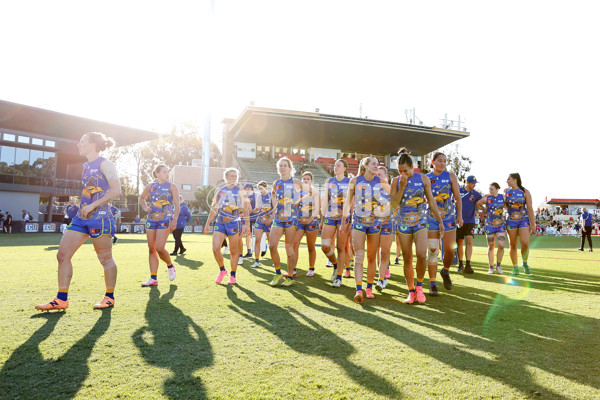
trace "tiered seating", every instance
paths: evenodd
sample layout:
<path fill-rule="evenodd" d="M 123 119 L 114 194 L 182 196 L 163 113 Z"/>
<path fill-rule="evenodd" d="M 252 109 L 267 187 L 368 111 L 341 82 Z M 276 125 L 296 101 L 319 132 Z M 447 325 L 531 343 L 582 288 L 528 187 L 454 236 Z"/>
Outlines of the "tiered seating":
<path fill-rule="evenodd" d="M 255 183 L 262 180 L 266 181 L 270 185 L 279 178 L 277 171 L 275 159 L 270 161 L 263 158 L 250 159 L 238 158 L 237 161 L 242 171 L 243 179 Z M 314 175 L 314 184 L 323 184 L 324 181 L 331 176 L 326 169 L 323 168 L 321 164 L 312 163 L 301 160 L 300 161 L 292 160 L 297 171 L 296 178 L 301 179 L 301 170 L 309 171 Z M 295 158 L 304 156 L 293 155 L 294 159 Z"/>
<path fill-rule="evenodd" d="M 305 162 L 306 159 L 305 156 L 299 155 L 282 154 L 279 158 L 286 157 L 295 163 L 300 163 Z"/>
<path fill-rule="evenodd" d="M 314 184 L 322 185 L 331 175 L 321 164 L 313 163 L 307 163 L 307 166 L 304 171 L 308 171 L 312 173 L 314 177 Z M 302 177 L 298 176 L 299 180 Z"/>
<path fill-rule="evenodd" d="M 321 164 L 322 164 L 323 168 L 333 176 L 333 170 L 335 159 L 331 158 L 320 157 L 314 161 Z M 348 172 L 357 175 L 358 173 L 358 169 L 359 161 L 355 159 L 351 158 L 343 158 L 348 164 Z"/>
<path fill-rule="evenodd" d="M 276 160 L 269 160 L 262 158 L 250 159 L 238 158 L 237 160 L 245 180 L 250 181 L 256 184 L 259 181 L 263 180 L 270 185 L 279 178 L 276 167 Z"/>

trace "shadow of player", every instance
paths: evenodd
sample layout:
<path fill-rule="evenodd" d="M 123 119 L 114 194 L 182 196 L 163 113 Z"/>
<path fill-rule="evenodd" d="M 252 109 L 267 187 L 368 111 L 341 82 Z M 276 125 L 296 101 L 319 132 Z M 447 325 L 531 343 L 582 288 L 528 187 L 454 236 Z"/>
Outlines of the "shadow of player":
<path fill-rule="evenodd" d="M 213 364 L 213 354 L 211 345 L 205 333 L 192 319 L 170 303 L 177 289 L 177 285 L 171 285 L 169 291 L 161 297 L 158 287 L 151 287 L 145 314 L 147 325 L 137 330 L 132 336 L 133 341 L 148 364 L 158 367 L 167 368 L 173 372 L 173 376 L 164 381 L 164 394 L 172 399 L 189 398 L 197 399 L 206 397 L 206 392 L 201 380 L 193 375 L 196 370 Z"/>

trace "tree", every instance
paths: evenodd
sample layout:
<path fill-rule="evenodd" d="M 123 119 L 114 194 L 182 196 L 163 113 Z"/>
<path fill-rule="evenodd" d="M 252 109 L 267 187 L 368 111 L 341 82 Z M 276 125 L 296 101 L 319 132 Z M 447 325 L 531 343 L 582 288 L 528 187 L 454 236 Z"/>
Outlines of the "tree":
<path fill-rule="evenodd" d="M 138 192 L 135 184 L 132 179 L 129 175 L 124 174 L 119 177 L 120 178 L 121 186 L 122 196 L 131 195 L 136 195 L 140 192 Z"/>
<path fill-rule="evenodd" d="M 191 122 L 186 122 L 179 125 L 174 126 L 169 134 L 159 139 L 147 143 L 140 148 L 140 180 L 145 187 L 152 179 L 152 171 L 157 164 L 164 164 L 170 168 L 181 163 L 184 164 L 191 164 L 192 160 L 202 158 L 202 152 L 203 146 L 201 134 L 202 128 Z M 221 153 L 215 143 L 210 143 L 210 166 L 221 166 Z"/>
<path fill-rule="evenodd" d="M 212 202 L 215 188 L 214 186 L 205 186 L 195 192 L 194 195 L 196 199 L 197 205 L 201 210 L 208 212 L 210 211 L 210 206 Z"/>
<path fill-rule="evenodd" d="M 446 155 L 447 163 L 447 170 L 455 174 L 459 183 L 463 183 L 471 170 L 472 160 L 468 157 L 460 154 L 458 147 L 458 143 L 454 145 L 449 145 L 439 150 Z M 435 152 L 431 152 L 423 157 L 423 172 L 425 173 L 430 167 Z"/>

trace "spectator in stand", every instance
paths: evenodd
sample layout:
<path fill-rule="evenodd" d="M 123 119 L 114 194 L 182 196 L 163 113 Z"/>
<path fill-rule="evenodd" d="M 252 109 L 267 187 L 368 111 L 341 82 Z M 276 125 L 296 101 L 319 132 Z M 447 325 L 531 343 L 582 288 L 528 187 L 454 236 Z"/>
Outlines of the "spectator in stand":
<path fill-rule="evenodd" d="M 66 208 L 65 216 L 64 221 L 65 224 L 70 225 L 70 224 L 74 217 L 78 214 L 79 210 L 79 206 L 77 205 L 77 201 L 75 198 L 71 198 L 69 202 L 69 204 Z"/>
<path fill-rule="evenodd" d="M 0 230 L 3 231 L 4 220 L 5 218 L 4 213 L 3 215 L 2 210 L 0 210 Z"/>
<path fill-rule="evenodd" d="M 141 220 L 139 215 L 136 215 L 135 219 L 134 217 L 134 223 L 141 223 Z"/>
<path fill-rule="evenodd" d="M 24 210 L 22 210 L 23 214 L 22 215 L 23 220 L 25 223 L 30 222 L 30 216 L 28 212 Z"/>
<path fill-rule="evenodd" d="M 581 218 L 583 229 L 582 228 L 581 244 L 578 250 L 584 251 L 585 238 L 587 237 L 588 242 L 589 246 L 589 252 L 593 252 L 591 235 L 592 231 L 592 214 L 588 212 L 587 208 L 583 207 L 583 212 L 580 218 Z"/>
<path fill-rule="evenodd" d="M 192 216 L 184 200 L 182 195 L 179 196 L 180 206 L 180 212 L 177 221 L 176 229 L 173 232 L 173 236 L 175 240 L 175 249 L 170 255 L 174 256 L 178 255 L 177 251 L 179 250 L 179 254 L 181 255 L 185 253 L 186 249 L 183 245 L 181 238 L 185 228 L 186 224 L 190 222 L 192 218 Z"/>

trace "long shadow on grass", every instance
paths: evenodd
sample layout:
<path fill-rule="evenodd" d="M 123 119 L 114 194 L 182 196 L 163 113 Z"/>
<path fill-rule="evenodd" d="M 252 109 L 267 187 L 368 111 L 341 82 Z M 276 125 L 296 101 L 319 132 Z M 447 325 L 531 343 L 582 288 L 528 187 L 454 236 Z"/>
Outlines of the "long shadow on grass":
<path fill-rule="evenodd" d="M 172 260 L 178 265 L 184 266 L 189 268 L 193 270 L 197 270 L 198 269 L 204 264 L 202 261 L 198 261 L 185 258 L 183 255 L 179 255 L 175 257 L 171 256 Z"/>
<path fill-rule="evenodd" d="M 350 361 L 349 357 L 355 352 L 355 348 L 350 344 L 305 315 L 291 308 L 286 309 L 260 298 L 253 292 L 238 285 L 235 289 L 228 287 L 227 296 L 233 304 L 228 307 L 250 321 L 266 329 L 278 337 L 293 350 L 299 353 L 327 357 L 344 369 L 349 377 L 372 392 L 389 397 L 397 398 L 401 395 L 393 385 L 381 376 Z M 235 290 L 240 290 L 250 297 L 251 301 L 245 301 L 238 298 Z M 307 323 L 310 327 L 298 321 L 298 317 Z"/>
<path fill-rule="evenodd" d="M 133 341 L 148 364 L 158 367 L 171 369 L 173 376 L 164 381 L 164 391 L 166 396 L 173 399 L 179 399 L 183 398 L 198 399 L 206 398 L 206 392 L 201 380 L 192 375 L 197 369 L 213 365 L 213 352 L 209 341 L 203 330 L 192 319 L 170 303 L 177 289 L 177 285 L 171 285 L 169 291 L 161 297 L 158 287 L 151 287 L 145 313 L 145 317 L 148 325 L 137 330 L 132 336 Z"/>
<path fill-rule="evenodd" d="M 484 272 L 488 270 L 488 264 L 479 262 L 472 262 L 472 266 L 475 268 L 477 273 L 470 275 L 464 275 L 465 279 L 500 283 L 504 283 L 508 282 L 513 285 L 532 288 L 547 291 L 562 291 L 582 293 L 583 294 L 600 293 L 600 280 L 597 276 L 573 272 L 567 270 L 563 271 L 549 270 L 538 268 L 532 268 L 533 275 L 525 275 L 522 270 L 519 275 L 514 277 L 510 275 L 512 268 L 508 268 L 503 275 L 491 275 Z"/>
<path fill-rule="evenodd" d="M 100 311 L 101 315 L 90 331 L 78 341 L 64 354 L 56 359 L 44 359 L 39 348 L 40 344 L 50 336 L 59 320 L 66 313 L 47 313 L 35 315 L 31 318 L 43 318 L 47 321 L 24 343 L 15 350 L 5 364 L 0 372 L 0 398 L 47 399 L 59 398 L 64 399 L 74 398 L 89 374 L 88 360 L 97 340 L 109 329 L 111 318 L 111 309 Z M 61 333 L 59 337 L 64 338 L 65 333 Z"/>
<path fill-rule="evenodd" d="M 566 312 L 526 301 L 531 294 L 530 289 L 540 285 L 546 285 L 545 290 L 563 290 L 568 292 L 579 285 L 590 286 L 598 277 L 579 273 L 549 271 L 540 269 L 535 273 L 547 283 L 529 282 L 537 275 L 529 276 L 521 275 L 516 278 L 478 273 L 469 277 L 497 284 L 499 288 L 507 284 L 505 279 L 509 279 L 511 286 L 518 286 L 522 292 L 519 298 L 509 298 L 496 292 L 462 285 L 436 299 L 430 298 L 425 306 L 407 306 L 398 302 L 403 296 L 388 295 L 390 284 L 385 295 L 378 295 L 375 301 L 368 301 L 361 311 L 344 305 L 354 291 L 343 290 L 340 294 L 346 298 L 340 302 L 330 293 L 325 297 L 316 292 L 332 292 L 325 289 L 330 284 L 321 280 L 307 279 L 298 286 L 298 290 L 289 291 L 304 304 L 334 317 L 343 318 L 366 325 L 439 360 L 455 368 L 488 376 L 520 391 L 528 396 L 545 393 L 553 397 L 561 397 L 562 393 L 557 393 L 536 384 L 529 368 L 537 368 L 555 375 L 591 387 L 600 388 L 600 365 L 594 356 L 600 352 L 600 341 L 590 340 L 600 328 L 600 320 Z M 428 339 L 373 313 L 379 311 L 420 325 L 439 332 L 458 343 L 444 343 Z M 249 270 L 254 275 L 268 282 L 270 275 L 258 270 Z M 491 359 L 477 355 L 472 352 L 492 353 Z M 315 300 L 327 303 L 329 307 L 315 304 Z M 564 284 L 563 279 L 569 280 L 569 284 Z M 553 284 L 562 287 L 552 289 Z"/>
<path fill-rule="evenodd" d="M 308 290 L 290 292 L 304 304 L 335 318 L 342 318 L 371 328 L 413 348 L 416 355 L 425 354 L 456 369 L 466 372 L 473 372 L 501 382 L 528 396 L 539 394 L 560 398 L 567 397 L 537 384 L 528 367 L 534 367 L 591 387 L 600 388 L 598 377 L 600 368 L 591 354 L 596 354 L 600 349 L 598 343 L 581 349 L 581 340 L 590 343 L 589 338 L 600 326 L 598 320 L 540 307 L 529 302 L 511 299 L 484 290 L 467 288 L 460 293 L 461 298 L 447 299 L 441 304 L 428 300 L 429 304 L 425 306 L 408 306 L 392 301 L 380 301 L 378 295 L 376 310 L 439 332 L 449 338 L 448 343 L 427 337 L 365 309 L 360 310 L 341 304 L 308 288 Z M 582 359 L 593 361 L 596 365 L 582 363 Z M 492 353 L 491 358 L 476 353 Z"/>

